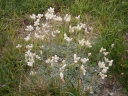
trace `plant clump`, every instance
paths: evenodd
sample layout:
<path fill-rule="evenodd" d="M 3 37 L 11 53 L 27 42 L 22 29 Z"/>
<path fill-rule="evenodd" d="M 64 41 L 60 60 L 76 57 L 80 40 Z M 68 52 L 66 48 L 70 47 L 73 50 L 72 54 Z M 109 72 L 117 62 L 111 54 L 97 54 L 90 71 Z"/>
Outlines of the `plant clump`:
<path fill-rule="evenodd" d="M 107 76 L 107 72 L 109 68 L 113 64 L 113 60 L 109 60 L 109 56 L 114 45 L 110 46 L 109 50 L 106 49 L 102 47 L 99 51 L 100 52 L 94 52 L 93 44 L 94 45 L 96 44 L 93 42 L 95 39 L 93 36 L 94 28 L 87 23 L 82 23 L 81 20 L 81 16 L 79 15 L 76 17 L 71 16 L 70 14 L 66 14 L 65 16 L 59 16 L 55 14 L 54 10 L 55 9 L 50 7 L 45 14 L 40 14 L 36 15 L 34 14 L 30 15 L 30 17 L 33 21 L 33 25 L 28 25 L 25 30 L 27 34 L 24 38 L 25 44 L 23 45 L 18 44 L 15 48 L 22 48 L 24 45 L 25 51 L 24 60 L 26 65 L 30 68 L 30 69 L 27 80 L 30 79 L 29 81 L 33 82 L 33 83 L 33 85 L 36 84 L 39 86 L 42 82 L 41 79 L 46 82 L 45 86 L 49 86 L 49 88 L 47 88 L 47 92 L 49 90 L 50 94 L 61 94 L 62 96 L 65 94 L 79 94 L 79 96 L 83 96 L 88 93 L 89 94 L 94 94 L 98 89 L 100 85 L 100 81 L 101 79 L 105 79 Z M 56 87 L 58 91 L 57 92 L 54 90 L 50 89 L 50 85 L 52 87 Z M 34 82 L 37 82 L 38 79 L 40 83 L 35 83 Z M 32 81 L 30 80 L 34 78 L 34 80 Z M 94 59 L 94 56 L 98 56 L 96 57 Z M 29 87 L 31 91 L 32 89 L 31 88 Z"/>

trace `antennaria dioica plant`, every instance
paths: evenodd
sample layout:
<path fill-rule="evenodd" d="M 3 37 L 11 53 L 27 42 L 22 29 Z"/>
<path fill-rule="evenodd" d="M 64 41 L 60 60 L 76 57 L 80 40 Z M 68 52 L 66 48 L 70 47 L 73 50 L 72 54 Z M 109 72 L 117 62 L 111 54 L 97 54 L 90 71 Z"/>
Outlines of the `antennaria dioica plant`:
<path fill-rule="evenodd" d="M 22 46 L 24 46 L 25 50 L 25 62 L 28 67 L 30 67 L 29 73 L 26 78 L 27 83 L 27 87 L 32 84 L 35 89 L 30 88 L 30 90 L 35 90 L 36 93 L 36 83 L 38 87 L 42 85 L 53 87 L 57 87 L 54 89 L 50 89 L 48 88 L 44 91 L 49 90 L 53 95 L 58 94 L 63 96 L 65 94 L 73 95 L 77 94 L 77 96 L 85 96 L 85 94 L 93 94 L 99 90 L 100 86 L 100 81 L 106 77 L 107 77 L 107 72 L 110 66 L 112 66 L 113 61 L 108 58 L 112 48 L 113 48 L 114 44 L 111 45 L 109 50 L 102 47 L 99 51 L 100 52 L 93 52 L 94 48 L 93 47 L 96 33 L 94 33 L 95 28 L 94 28 L 87 23 L 89 22 L 82 23 L 81 20 L 81 16 L 79 15 L 76 17 L 70 16 L 72 15 L 67 14 L 63 17 L 55 14 L 54 10 L 55 9 L 50 7 L 46 13 L 44 14 L 40 14 L 36 15 L 34 14 L 30 15 L 30 18 L 33 19 L 33 25 L 28 25 L 25 30 L 26 34 L 26 37 L 24 38 L 25 44 L 23 45 L 17 44 L 16 48 L 22 48 Z M 26 84 L 26 82 L 21 82 L 20 84 L 21 86 L 25 84 Z M 42 93 L 46 95 L 47 92 Z M 21 87 L 21 93 L 23 89 Z M 39 87 L 42 88 L 44 87 Z"/>

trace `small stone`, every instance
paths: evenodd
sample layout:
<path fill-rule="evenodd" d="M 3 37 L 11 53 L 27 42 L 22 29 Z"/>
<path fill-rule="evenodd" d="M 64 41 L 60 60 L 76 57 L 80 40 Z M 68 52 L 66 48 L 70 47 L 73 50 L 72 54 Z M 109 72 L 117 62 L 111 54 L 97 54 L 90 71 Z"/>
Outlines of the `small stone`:
<path fill-rule="evenodd" d="M 108 95 L 112 96 L 115 94 L 111 93 Z"/>

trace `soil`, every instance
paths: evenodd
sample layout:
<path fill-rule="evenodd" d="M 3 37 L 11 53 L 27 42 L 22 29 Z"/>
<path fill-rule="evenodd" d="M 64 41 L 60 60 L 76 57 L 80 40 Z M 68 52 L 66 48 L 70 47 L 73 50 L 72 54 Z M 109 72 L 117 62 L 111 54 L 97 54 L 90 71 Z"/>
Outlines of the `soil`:
<path fill-rule="evenodd" d="M 98 95 L 99 96 L 128 96 L 128 93 L 123 93 L 122 91 L 122 87 L 118 81 L 116 80 L 112 80 L 108 78 L 104 80 L 102 84 L 101 89 Z"/>

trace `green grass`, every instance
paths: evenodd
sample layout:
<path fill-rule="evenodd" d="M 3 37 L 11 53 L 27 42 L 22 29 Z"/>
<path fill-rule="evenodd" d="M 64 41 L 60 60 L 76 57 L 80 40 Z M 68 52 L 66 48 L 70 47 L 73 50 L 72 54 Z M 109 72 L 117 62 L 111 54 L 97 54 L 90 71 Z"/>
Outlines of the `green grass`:
<path fill-rule="evenodd" d="M 122 59 L 123 57 L 128 56 L 128 53 L 126 53 L 126 46 L 124 41 L 123 36 L 127 31 L 128 27 L 128 1 L 126 0 L 54 0 L 4 0 L 0 0 L 0 53 L 0 86 L 5 85 L 4 87 L 0 87 L 0 96 L 16 96 L 18 91 L 20 80 L 24 77 L 23 73 L 29 69 L 25 68 L 21 68 L 24 63 L 25 62 L 21 59 L 23 58 L 23 54 L 18 52 L 20 51 L 14 48 L 19 43 L 19 34 L 23 34 L 24 27 L 30 23 L 30 20 L 28 16 L 33 13 L 44 13 L 50 6 L 55 8 L 56 12 L 60 12 L 62 14 L 69 13 L 75 16 L 79 15 L 79 13 L 82 17 L 83 21 L 94 22 L 90 25 L 94 26 L 98 27 L 96 31 L 97 32 L 101 34 L 97 37 L 97 40 L 96 42 L 99 46 L 96 50 L 101 47 L 104 47 L 108 49 L 109 49 L 109 47 L 114 41 L 115 47 L 112 51 L 112 53 L 111 57 L 114 61 L 114 64 L 110 72 L 113 76 L 113 78 L 117 78 L 123 86 L 123 88 L 127 90 L 128 92 L 128 64 L 128 59 L 126 58 Z M 60 94 L 56 92 L 60 89 L 55 90 L 49 89 L 53 87 L 54 86 L 50 85 L 48 86 L 53 86 L 48 89 L 48 91 L 55 91 L 52 93 Z M 73 90 L 69 90 L 72 91 L 76 91 L 75 89 Z M 121 73 L 125 73 L 122 76 Z M 85 13 L 86 15 L 88 17 L 85 17 Z M 24 52 L 24 50 L 20 50 L 23 52 Z M 20 42 L 25 43 L 21 41 L 20 41 Z"/>

